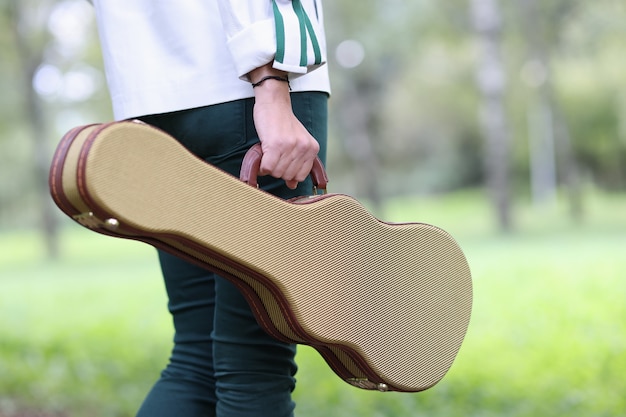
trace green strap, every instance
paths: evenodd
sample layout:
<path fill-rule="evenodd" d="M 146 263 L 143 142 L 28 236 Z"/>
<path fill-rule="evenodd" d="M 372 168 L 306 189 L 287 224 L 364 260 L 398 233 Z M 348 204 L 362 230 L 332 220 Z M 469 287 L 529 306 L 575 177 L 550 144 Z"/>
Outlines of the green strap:
<path fill-rule="evenodd" d="M 301 51 L 300 62 L 300 66 L 305 67 L 308 65 L 308 54 L 307 41 L 310 39 L 315 59 L 314 64 L 319 65 L 322 61 L 321 49 L 311 21 L 302 5 L 301 0 L 292 0 L 292 6 L 299 23 L 300 33 L 300 47 Z M 277 4 L 276 0 L 272 0 L 275 22 L 277 47 L 275 61 L 284 63 L 286 51 L 286 37 L 284 21 L 283 17 Z"/>
<path fill-rule="evenodd" d="M 306 18 L 306 14 L 301 4 L 300 0 L 293 0 L 292 3 L 293 8 L 298 18 L 300 29 L 301 56 L 300 63 L 301 66 L 307 66 L 308 61 L 307 52 L 307 35 Z"/>
<path fill-rule="evenodd" d="M 305 12 L 304 16 L 306 25 L 311 41 L 314 53 L 315 59 L 315 64 L 317 65 L 321 64 L 322 60 L 321 50 L 319 44 L 319 43 L 314 31 L 313 26 L 307 14 Z"/>
<path fill-rule="evenodd" d="M 310 38 L 315 58 L 314 64 L 319 65 L 322 59 L 321 54 L 321 50 L 311 22 L 302 5 L 300 0 L 292 0 L 292 4 L 295 12 L 298 17 L 300 24 L 301 46 L 301 65 L 306 66 L 308 62 L 307 51 L 307 31 Z"/>
<path fill-rule="evenodd" d="M 285 55 L 285 33 L 284 22 L 282 16 L 278 7 L 275 0 L 272 0 L 274 15 L 275 19 L 276 35 L 277 44 L 276 57 L 275 56 L 276 61 L 283 63 Z"/>

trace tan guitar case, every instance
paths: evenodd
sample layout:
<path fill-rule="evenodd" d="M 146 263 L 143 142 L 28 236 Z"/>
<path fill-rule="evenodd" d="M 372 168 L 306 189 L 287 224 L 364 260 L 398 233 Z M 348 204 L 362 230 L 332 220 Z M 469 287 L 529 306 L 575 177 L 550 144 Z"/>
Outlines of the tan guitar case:
<path fill-rule="evenodd" d="M 140 122 L 128 121 L 78 127 L 67 133 L 59 144 L 52 163 L 49 180 L 52 197 L 61 210 L 83 226 L 103 234 L 142 241 L 196 263 L 231 280 L 244 293 L 261 327 L 276 339 L 315 347 L 337 375 L 354 386 L 366 389 L 413 392 L 430 388 L 446 374 L 456 357 L 468 327 L 472 304 L 472 282 L 467 260 L 454 239 L 440 228 L 421 223 L 392 224 L 375 219 L 356 199 L 344 194 L 323 194 L 285 201 L 253 187 L 261 154 L 257 147 L 247 154 L 241 171 L 244 182 L 197 158 L 166 133 Z M 326 175 L 318 165 L 311 175 L 320 188 L 325 188 Z"/>

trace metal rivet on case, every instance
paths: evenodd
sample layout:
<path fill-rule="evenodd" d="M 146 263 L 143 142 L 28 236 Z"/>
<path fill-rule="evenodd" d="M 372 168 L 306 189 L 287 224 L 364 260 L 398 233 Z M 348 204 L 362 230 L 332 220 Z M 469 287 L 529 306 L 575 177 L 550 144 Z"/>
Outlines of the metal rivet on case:
<path fill-rule="evenodd" d="M 117 229 L 119 226 L 119 222 L 118 220 L 113 218 L 110 218 L 105 221 L 105 225 L 107 229 L 113 230 Z"/>

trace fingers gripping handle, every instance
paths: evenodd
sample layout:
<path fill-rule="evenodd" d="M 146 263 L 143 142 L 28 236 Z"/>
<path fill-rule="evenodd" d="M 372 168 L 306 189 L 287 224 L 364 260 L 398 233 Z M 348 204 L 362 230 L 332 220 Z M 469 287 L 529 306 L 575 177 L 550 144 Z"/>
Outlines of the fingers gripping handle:
<path fill-rule="evenodd" d="M 244 182 L 254 187 L 258 187 L 257 179 L 260 167 L 261 159 L 263 154 L 261 146 L 258 142 L 250 148 L 245 155 L 242 164 L 240 172 L 240 179 Z M 314 185 L 314 189 L 321 190 L 324 194 L 327 188 L 328 178 L 325 169 L 319 157 L 316 157 L 314 161 L 310 174 Z"/>

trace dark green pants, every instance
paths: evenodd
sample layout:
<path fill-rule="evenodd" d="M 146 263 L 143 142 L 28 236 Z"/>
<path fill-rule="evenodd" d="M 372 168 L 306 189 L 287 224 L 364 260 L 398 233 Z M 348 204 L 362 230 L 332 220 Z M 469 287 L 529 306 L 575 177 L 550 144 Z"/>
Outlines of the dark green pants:
<path fill-rule="evenodd" d="M 283 417 L 292 416 L 295 405 L 290 397 L 296 382 L 295 346 L 280 342 L 267 335 L 257 324 L 247 303 L 232 283 L 210 272 L 164 252 L 158 252 L 169 300 L 168 308 L 172 315 L 175 329 L 174 347 L 168 364 L 141 407 L 138 417 Z M 238 176 L 242 158 L 248 148 L 258 141 L 252 118 L 253 99 L 245 99 L 218 105 L 141 118 L 146 122 L 160 128 L 175 137 L 196 155 L 230 173 Z M 327 94 L 315 93 L 292 93 L 294 113 L 320 143 L 320 158 L 325 161 L 327 129 Z M 258 183 L 263 189 L 283 198 L 289 198 L 310 193 L 312 186 L 310 179 L 300 184 L 296 190 L 287 189 L 283 181 L 263 176 Z M 260 241 L 259 250 L 264 250 Z"/>

